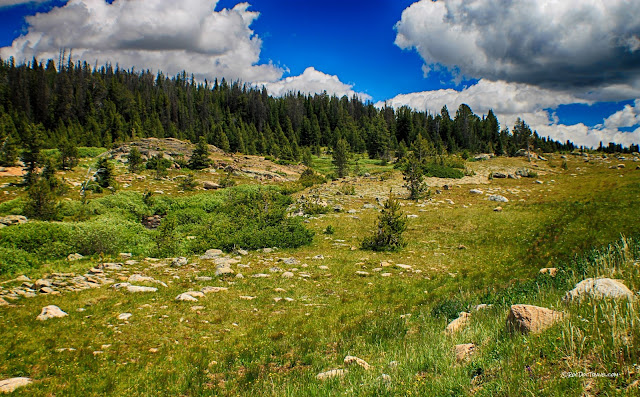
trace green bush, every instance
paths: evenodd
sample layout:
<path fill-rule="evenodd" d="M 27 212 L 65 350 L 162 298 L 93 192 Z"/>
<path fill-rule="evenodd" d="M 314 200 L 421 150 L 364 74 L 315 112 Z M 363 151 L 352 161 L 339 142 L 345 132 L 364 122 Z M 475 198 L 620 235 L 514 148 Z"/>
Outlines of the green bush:
<path fill-rule="evenodd" d="M 34 255 L 23 250 L 14 248 L 0 247 L 0 274 L 14 274 L 19 272 L 23 272 L 32 268 L 36 268 L 39 264 L 38 260 Z"/>
<path fill-rule="evenodd" d="M 429 177 L 446 178 L 452 178 L 459 179 L 464 176 L 464 172 L 460 170 L 460 169 L 434 163 L 428 163 L 423 166 L 424 174 Z"/>
<path fill-rule="evenodd" d="M 298 181 L 303 187 L 307 188 L 312 186 L 316 184 L 321 184 L 326 183 L 326 179 L 322 175 L 318 174 L 311 168 L 306 168 L 300 176 Z"/>
<path fill-rule="evenodd" d="M 11 200 L 0 203 L 0 214 L 5 215 L 14 214 L 18 215 L 22 214 L 25 202 L 24 198 L 16 198 Z"/>
<path fill-rule="evenodd" d="M 114 255 L 120 252 L 131 252 L 135 255 L 144 255 L 149 253 L 152 248 L 152 243 L 151 232 L 139 223 L 120 217 L 109 215 L 79 224 L 73 228 L 71 235 L 73 251 L 85 255 L 92 255 L 101 253 Z"/>
<path fill-rule="evenodd" d="M 98 147 L 78 147 L 78 157 L 81 158 L 94 158 L 107 151 L 107 149 L 106 148 Z"/>

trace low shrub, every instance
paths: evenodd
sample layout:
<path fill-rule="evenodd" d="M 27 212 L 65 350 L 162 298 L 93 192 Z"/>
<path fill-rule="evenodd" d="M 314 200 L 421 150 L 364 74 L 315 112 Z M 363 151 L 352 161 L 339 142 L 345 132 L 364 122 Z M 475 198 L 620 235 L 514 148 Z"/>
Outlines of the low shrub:
<path fill-rule="evenodd" d="M 0 274 L 14 274 L 38 267 L 40 262 L 36 256 L 30 253 L 20 249 L 4 247 L 0 247 Z"/>
<path fill-rule="evenodd" d="M 444 178 L 450 178 L 459 179 L 464 177 L 464 172 L 458 168 L 454 168 L 450 166 L 442 165 L 434 163 L 428 163 L 423 166 L 425 176 L 431 177 Z M 464 169 L 464 165 L 462 168 Z"/>

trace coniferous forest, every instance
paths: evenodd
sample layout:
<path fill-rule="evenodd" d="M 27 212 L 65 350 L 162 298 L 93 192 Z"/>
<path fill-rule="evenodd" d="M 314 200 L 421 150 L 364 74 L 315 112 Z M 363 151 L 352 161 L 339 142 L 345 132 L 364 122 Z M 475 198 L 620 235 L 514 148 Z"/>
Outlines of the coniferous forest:
<path fill-rule="evenodd" d="M 85 62 L 42 62 L 35 59 L 25 64 L 17 64 L 11 59 L 0 61 L 0 159 L 5 166 L 14 161 L 16 147 L 25 146 L 37 133 L 45 147 L 52 148 L 65 144 L 110 147 L 114 144 L 144 137 L 175 138 L 196 142 L 203 135 L 209 143 L 227 151 L 254 154 L 267 154 L 285 160 L 298 161 L 301 157 L 301 147 L 310 147 L 316 154 L 322 146 L 334 147 L 340 138 L 346 139 L 351 152 L 367 154 L 371 158 L 386 159 L 408 147 L 420 136 L 430 142 L 438 153 L 481 152 L 511 155 L 528 145 L 546 152 L 575 149 L 571 142 L 561 143 L 537 135 L 520 119 L 511 131 L 502 129 L 492 110 L 486 115 L 477 115 L 466 105 L 462 105 L 452 113 L 444 106 L 439 115 L 415 111 L 407 107 L 377 109 L 372 102 L 364 102 L 357 98 L 292 93 L 278 98 L 270 96 L 266 89 L 235 81 L 197 82 L 185 72 L 173 77 L 147 71 L 126 70 L 110 65 L 92 66 Z"/>

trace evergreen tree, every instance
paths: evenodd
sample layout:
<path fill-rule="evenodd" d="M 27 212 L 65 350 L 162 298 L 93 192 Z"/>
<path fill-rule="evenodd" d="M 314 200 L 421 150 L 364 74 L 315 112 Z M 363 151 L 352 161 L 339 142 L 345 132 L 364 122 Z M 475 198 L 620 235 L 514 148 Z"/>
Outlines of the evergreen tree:
<path fill-rule="evenodd" d="M 406 218 L 403 212 L 401 211 L 399 203 L 391 192 L 390 195 L 379 215 L 377 228 L 373 235 L 365 238 L 362 244 L 362 248 L 377 251 L 397 251 L 406 245 L 403 239 L 402 235 L 406 230 Z"/>
<path fill-rule="evenodd" d="M 18 146 L 17 137 L 17 131 L 11 117 L 6 113 L 0 115 L 0 166 L 14 166 L 18 157 L 17 144 Z M 2 109 L 0 106 L 0 113 L 2 113 Z"/>
<path fill-rule="evenodd" d="M 305 166 L 310 168 L 313 166 L 313 162 L 311 150 L 308 146 L 303 149 L 302 161 Z"/>
<path fill-rule="evenodd" d="M 138 172 L 143 162 L 142 155 L 137 147 L 131 147 L 129 152 L 127 155 L 127 165 L 129 172 L 134 173 Z"/>
<path fill-rule="evenodd" d="M 78 163 L 78 150 L 75 144 L 65 139 L 61 141 L 61 142 L 58 148 L 60 152 L 60 168 L 63 170 L 70 170 L 74 168 Z"/>
<path fill-rule="evenodd" d="M 345 177 L 349 171 L 348 164 L 349 156 L 350 156 L 348 143 L 343 139 L 339 139 L 333 151 L 333 163 L 336 173 L 339 178 Z"/>
<path fill-rule="evenodd" d="M 115 189 L 117 186 L 115 179 L 115 166 L 106 157 L 102 157 L 97 161 L 96 181 L 97 185 L 101 188 L 111 188 Z"/>
<path fill-rule="evenodd" d="M 24 180 L 25 184 L 29 186 L 34 183 L 37 177 L 37 170 L 42 160 L 41 150 L 43 146 L 44 128 L 41 124 L 37 125 L 29 124 L 25 126 L 23 134 L 23 147 L 24 149 L 20 156 L 21 160 L 24 164 L 25 175 Z"/>
<path fill-rule="evenodd" d="M 46 221 L 50 221 L 56 219 L 58 211 L 57 202 L 51 189 L 48 181 L 43 178 L 36 177 L 27 190 L 27 195 L 24 207 L 24 213 L 27 217 Z"/>
<path fill-rule="evenodd" d="M 199 141 L 192 153 L 188 165 L 189 168 L 195 170 L 201 170 L 207 168 L 210 164 L 209 155 L 209 151 L 207 143 L 204 137 L 202 136 Z"/>
<path fill-rule="evenodd" d="M 417 157 L 412 152 L 406 157 L 403 172 L 403 178 L 405 182 L 405 187 L 410 191 L 409 200 L 417 200 L 423 196 L 428 187 L 423 180 L 424 176 L 423 165 Z"/>

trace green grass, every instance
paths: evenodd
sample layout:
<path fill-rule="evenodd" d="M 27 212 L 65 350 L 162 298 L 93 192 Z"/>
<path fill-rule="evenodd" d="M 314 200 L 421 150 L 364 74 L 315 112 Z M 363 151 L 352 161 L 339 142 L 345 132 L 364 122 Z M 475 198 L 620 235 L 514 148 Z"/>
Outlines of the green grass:
<path fill-rule="evenodd" d="M 285 396 L 384 395 L 579 396 L 587 389 L 593 395 L 635 395 L 629 385 L 638 380 L 639 336 L 637 299 L 634 303 L 588 300 L 567 306 L 560 298 L 577 282 L 587 277 L 602 276 L 622 279 L 632 291 L 640 291 L 640 224 L 635 210 L 640 203 L 640 174 L 631 168 L 610 171 L 607 164 L 588 163 L 570 157 L 567 171 L 549 167 L 537 169 L 542 186 L 529 179 L 487 181 L 487 172 L 529 166 L 523 159 L 497 159 L 469 164 L 479 176 L 476 183 L 452 182 L 453 187 L 427 202 L 402 200 L 404 213 L 419 215 L 408 220 L 407 247 L 397 252 L 352 251 L 375 227 L 378 211 L 362 207 L 392 189 L 402 198 L 402 175 L 396 170 L 384 181 L 350 179 L 356 194 L 344 195 L 341 181 L 317 185 L 292 196 L 315 194 L 332 204 L 340 199 L 345 211 L 312 216 L 305 225 L 317 234 L 310 245 L 278 250 L 270 254 L 254 251 L 239 259 L 249 268 L 235 268 L 246 278 L 197 281 L 195 276 L 214 276 L 215 265 L 191 256 L 189 266 L 176 269 L 136 256 L 140 263 L 126 266 L 115 278 L 141 273 L 166 282 L 157 293 L 136 295 L 104 288 L 17 300 L 15 307 L 0 307 L 0 379 L 27 375 L 37 382 L 17 391 L 16 395 L 222 395 Z M 178 224 L 196 221 L 225 204 L 214 195 L 186 193 L 177 197 L 156 196 L 153 205 L 141 204 L 135 195 L 104 196 L 93 204 L 104 213 L 141 214 L 151 210 L 173 214 Z M 535 304 L 567 312 L 569 317 L 539 335 L 509 334 L 504 323 L 511 303 Z M 50 261 L 27 273 L 32 279 L 54 271 L 73 271 L 81 274 L 97 263 L 97 257 L 77 262 Z M 368 371 L 352 367 L 346 377 L 322 382 L 315 379 L 317 373 L 342 366 L 345 355 L 356 355 L 374 366 Z M 472 313 L 470 325 L 451 337 L 442 332 L 451 318 L 479 303 L 493 303 L 492 308 Z M 176 295 L 208 285 L 223 286 L 230 290 L 209 295 L 196 302 L 175 302 Z M 43 305 L 58 304 L 70 316 L 41 323 L 35 320 Z M 509 197 L 501 212 L 492 211 L 498 205 L 468 191 L 477 187 Z M 469 361 L 456 364 L 453 349 L 457 343 L 476 343 L 477 349 Z M 619 372 L 619 378 L 562 378 L 562 372 Z M 160 186 L 173 193 L 173 186 L 165 181 L 143 181 L 141 187 Z M 289 280 L 269 271 L 275 266 L 296 272 Z M 539 274 L 540 267 L 558 267 L 556 278 Z M 127 323 L 117 320 L 118 313 L 131 312 L 133 316 Z M 278 258 L 295 257 L 300 263 L 287 266 Z M 393 266 L 397 263 L 411 265 L 412 272 Z M 256 273 L 272 274 L 269 278 L 251 278 Z M 320 161 L 313 166 L 319 173 L 326 164 Z M 371 162 L 371 170 L 390 171 Z M 21 283 L 8 282 L 0 285 L 8 289 Z M 369 277 L 357 276 L 355 271 L 368 271 Z M 331 224 L 334 234 L 321 233 Z M 383 261 L 393 264 L 376 271 Z M 275 302 L 275 296 L 295 300 Z M 119 261 L 117 257 L 106 256 L 105 261 Z M 70 346 L 76 351 L 56 351 Z M 311 259 L 321 253 L 325 259 Z"/>

